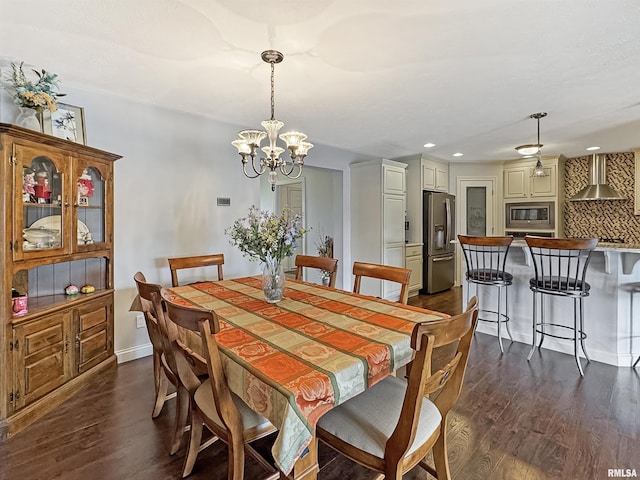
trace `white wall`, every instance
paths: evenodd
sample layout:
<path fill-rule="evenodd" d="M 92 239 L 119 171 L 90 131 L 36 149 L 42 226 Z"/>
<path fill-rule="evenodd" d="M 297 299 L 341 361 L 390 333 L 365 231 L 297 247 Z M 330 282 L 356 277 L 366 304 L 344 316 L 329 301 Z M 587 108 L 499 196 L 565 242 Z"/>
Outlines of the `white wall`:
<path fill-rule="evenodd" d="M 167 257 L 216 252 L 225 254 L 224 276 L 230 278 L 259 273 L 259 264 L 250 262 L 231 246 L 224 231 L 237 218 L 245 215 L 251 205 L 260 205 L 260 181 L 248 179 L 242 174 L 239 157 L 230 143 L 241 127 L 187 114 L 135 103 L 116 97 L 66 89 L 65 102 L 85 107 L 87 145 L 122 155 L 115 165 L 114 191 L 115 195 L 114 279 L 115 293 L 115 349 L 121 362 L 147 355 L 151 352 L 146 329 L 136 329 L 135 313 L 127 311 L 136 294 L 133 276 L 137 270 L 142 271 L 149 281 L 170 286 L 170 275 Z M 306 161 L 309 166 L 323 166 L 337 171 L 324 172 L 320 169 L 309 168 L 307 207 L 312 217 L 323 223 L 331 216 L 336 240 L 336 255 L 348 251 L 349 233 L 343 227 L 349 224 L 348 205 L 343 205 L 342 198 L 348 198 L 349 179 L 341 174 L 349 163 L 363 156 L 335 148 L 316 145 Z M 231 207 L 218 207 L 215 200 L 219 197 L 231 197 Z M 323 191 L 332 190 L 331 203 L 327 204 Z M 342 265 L 350 265 L 350 259 L 342 256 Z M 346 208 L 344 216 L 337 214 Z"/>

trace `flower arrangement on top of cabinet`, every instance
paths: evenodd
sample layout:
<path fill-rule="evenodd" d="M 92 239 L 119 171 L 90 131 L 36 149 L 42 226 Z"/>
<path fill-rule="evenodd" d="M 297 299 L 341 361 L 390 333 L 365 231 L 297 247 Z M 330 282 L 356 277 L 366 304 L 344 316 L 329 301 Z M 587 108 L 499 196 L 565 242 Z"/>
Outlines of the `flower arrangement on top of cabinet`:
<path fill-rule="evenodd" d="M 12 72 L 8 78 L 11 84 L 8 88 L 13 97 L 14 103 L 20 107 L 30 108 L 35 110 L 39 113 L 48 110 L 53 112 L 57 110 L 57 98 L 66 95 L 56 91 L 58 87 L 58 80 L 56 74 L 48 72 L 43 69 L 40 71 L 32 69 L 38 79 L 33 81 L 28 78 L 23 69 L 24 61 L 19 64 L 11 63 Z"/>

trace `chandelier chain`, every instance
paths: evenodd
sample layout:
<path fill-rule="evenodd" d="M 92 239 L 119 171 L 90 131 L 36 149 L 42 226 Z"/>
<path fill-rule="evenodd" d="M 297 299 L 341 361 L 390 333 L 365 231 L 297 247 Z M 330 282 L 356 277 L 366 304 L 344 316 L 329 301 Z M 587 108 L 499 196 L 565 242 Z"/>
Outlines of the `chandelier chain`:
<path fill-rule="evenodd" d="M 274 62 L 270 62 L 271 70 L 271 120 L 275 119 L 274 113 L 275 107 L 275 105 L 274 84 L 275 74 Z"/>

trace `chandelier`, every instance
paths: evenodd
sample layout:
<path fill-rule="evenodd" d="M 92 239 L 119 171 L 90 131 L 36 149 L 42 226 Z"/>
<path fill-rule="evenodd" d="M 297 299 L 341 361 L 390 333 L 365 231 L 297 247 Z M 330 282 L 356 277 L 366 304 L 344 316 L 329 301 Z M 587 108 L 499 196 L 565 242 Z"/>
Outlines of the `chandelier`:
<path fill-rule="evenodd" d="M 269 120 L 265 120 L 261 124 L 265 130 L 243 130 L 238 133 L 239 138 L 231 142 L 237 149 L 242 159 L 243 173 L 249 178 L 256 178 L 268 171 L 268 179 L 273 192 L 278 179 L 278 172 L 289 178 L 295 179 L 300 177 L 307 152 L 314 145 L 306 141 L 307 135 L 303 133 L 294 131 L 281 134 L 279 138 L 284 141 L 290 153 L 290 159 L 279 157 L 286 149 L 277 145 L 278 132 L 285 124 L 274 117 L 274 68 L 275 64 L 282 62 L 284 57 L 282 53 L 274 50 L 267 50 L 261 53 L 262 60 L 271 65 L 271 116 Z M 260 147 L 261 142 L 267 136 L 270 143 L 266 146 Z M 252 171 L 247 171 L 247 163 L 250 163 Z M 262 150 L 264 156 L 259 155 L 258 150 Z M 256 155 L 260 157 L 256 162 Z"/>
<path fill-rule="evenodd" d="M 540 142 L 540 118 L 543 118 L 548 114 L 545 112 L 530 114 L 530 118 L 537 120 L 537 144 L 527 144 L 516 147 L 516 151 L 522 155 L 529 156 L 536 154 L 537 161 L 531 176 L 534 177 L 541 177 L 548 176 L 543 167 L 541 160 L 541 149 L 543 145 Z"/>

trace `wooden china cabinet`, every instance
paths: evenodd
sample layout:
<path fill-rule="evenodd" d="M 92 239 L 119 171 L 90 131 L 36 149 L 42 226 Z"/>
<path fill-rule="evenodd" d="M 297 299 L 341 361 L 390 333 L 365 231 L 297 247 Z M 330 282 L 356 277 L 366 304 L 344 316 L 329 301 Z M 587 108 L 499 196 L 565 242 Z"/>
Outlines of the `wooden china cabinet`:
<path fill-rule="evenodd" d="M 0 176 L 3 186 L 0 202 L 0 214 L 4 219 L 0 247 L 4 267 L 0 280 L 0 439 L 15 434 L 58 405 L 80 388 L 93 373 L 116 364 L 113 349 L 113 164 L 120 156 L 16 126 L 0 123 Z M 69 285 L 95 287 L 93 292 L 68 295 L 64 291 Z"/>

